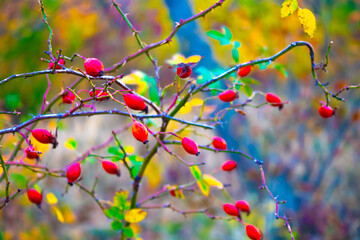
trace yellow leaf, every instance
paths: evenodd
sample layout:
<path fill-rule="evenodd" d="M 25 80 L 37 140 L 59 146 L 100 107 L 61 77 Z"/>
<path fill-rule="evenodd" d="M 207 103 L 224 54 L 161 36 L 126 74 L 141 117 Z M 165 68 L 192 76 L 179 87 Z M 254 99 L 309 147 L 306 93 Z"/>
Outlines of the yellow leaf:
<path fill-rule="evenodd" d="M 77 147 L 77 143 L 75 139 L 73 138 L 69 138 L 64 144 L 64 146 L 70 150 L 74 151 L 76 148 Z"/>
<path fill-rule="evenodd" d="M 199 98 L 194 98 L 188 103 L 192 106 L 202 106 L 203 102 L 203 100 Z"/>
<path fill-rule="evenodd" d="M 316 28 L 316 19 L 312 12 L 310 10 L 306 9 L 300 9 L 298 12 L 298 18 L 302 26 L 305 33 L 311 38 L 313 38 Z"/>
<path fill-rule="evenodd" d="M 198 55 L 193 55 L 189 57 L 185 60 L 184 59 L 184 63 L 195 63 L 199 62 L 202 58 L 202 56 Z"/>
<path fill-rule="evenodd" d="M 47 200 L 50 205 L 54 205 L 57 204 L 58 201 L 55 195 L 51 192 L 46 195 Z"/>
<path fill-rule="evenodd" d="M 190 104 L 185 104 L 179 111 L 180 114 L 185 114 L 190 113 L 192 108 Z"/>
<path fill-rule="evenodd" d="M 30 140 L 36 152 L 37 151 L 38 151 L 42 153 L 46 152 L 49 148 L 49 144 L 43 144 L 39 142 L 32 136 L 31 136 Z"/>
<path fill-rule="evenodd" d="M 216 187 L 220 189 L 223 189 L 223 184 L 218 180 L 211 175 L 207 174 L 205 174 L 204 173 L 203 178 L 208 185 Z"/>
<path fill-rule="evenodd" d="M 281 18 L 287 17 L 288 16 L 294 13 L 298 6 L 298 4 L 296 0 L 285 0 L 282 4 L 280 12 Z"/>
<path fill-rule="evenodd" d="M 125 220 L 130 223 L 137 223 L 141 221 L 146 217 L 147 214 L 148 213 L 139 208 L 135 208 L 126 212 L 125 216 Z"/>
<path fill-rule="evenodd" d="M 61 209 L 66 223 L 74 223 L 76 220 L 75 216 L 71 209 L 69 205 L 63 205 Z"/>
<path fill-rule="evenodd" d="M 207 182 L 203 179 L 201 179 L 197 181 L 197 183 L 201 192 L 206 196 L 208 196 L 210 192 L 210 187 Z"/>
<path fill-rule="evenodd" d="M 56 215 L 58 220 L 60 221 L 58 222 L 64 223 L 64 217 L 61 212 L 56 206 L 52 206 L 52 210 L 55 214 Z"/>
<path fill-rule="evenodd" d="M 181 54 L 177 53 L 173 55 L 171 59 L 170 59 L 165 62 L 171 65 L 176 65 L 180 63 L 182 63 L 186 60 L 184 56 Z"/>
<path fill-rule="evenodd" d="M 127 154 L 132 154 L 134 151 L 134 147 L 129 145 L 128 146 L 124 146 L 124 149 Z"/>
<path fill-rule="evenodd" d="M 130 74 L 124 76 L 120 81 L 128 85 L 136 85 L 137 87 L 137 88 L 136 92 L 140 94 L 144 94 L 146 91 L 148 87 L 147 83 L 144 79 L 146 75 L 143 72 L 139 71 L 135 71 Z"/>

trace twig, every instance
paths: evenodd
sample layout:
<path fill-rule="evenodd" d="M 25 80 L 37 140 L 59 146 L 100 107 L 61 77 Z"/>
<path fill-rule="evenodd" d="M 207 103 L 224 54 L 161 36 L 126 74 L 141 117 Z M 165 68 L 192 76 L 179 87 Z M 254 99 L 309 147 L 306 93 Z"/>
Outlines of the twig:
<path fill-rule="evenodd" d="M 9 186 L 10 184 L 8 176 L 7 169 L 5 165 L 5 162 L 2 157 L 2 155 L 0 152 L 0 157 L 1 165 L 3 169 L 3 173 L 4 173 L 6 183 L 5 192 L 5 197 L 6 195 L 4 203 L 6 205 L 9 200 L 10 200 L 9 195 Z"/>

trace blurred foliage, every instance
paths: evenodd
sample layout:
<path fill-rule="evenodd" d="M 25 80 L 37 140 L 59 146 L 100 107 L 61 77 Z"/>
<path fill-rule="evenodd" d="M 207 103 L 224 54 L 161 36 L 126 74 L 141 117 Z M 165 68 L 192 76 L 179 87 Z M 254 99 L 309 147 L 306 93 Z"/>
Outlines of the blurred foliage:
<path fill-rule="evenodd" d="M 229 140 L 231 146 L 264 160 L 268 185 L 281 200 L 287 200 L 287 204 L 281 206 L 280 215 L 285 213 L 293 219 L 292 224 L 297 239 L 359 239 L 360 193 L 359 140 L 360 92 L 355 90 L 343 94 L 349 101 L 342 103 L 332 100 L 331 105 L 338 108 L 334 118 L 327 120 L 320 119 L 317 114 L 318 102 L 325 99 L 319 88 L 315 88 L 311 77 L 308 51 L 298 47 L 272 64 L 256 67 L 244 82 L 249 88 L 242 91 L 248 94 L 253 90 L 276 93 L 292 103 L 279 112 L 270 106 L 258 109 L 244 108 L 245 116 L 229 112 L 228 123 L 232 130 L 226 133 L 220 126 L 219 133 Z M 318 21 L 314 38 L 310 39 L 302 30 L 297 13 L 281 19 L 280 12 L 282 0 L 227 0 L 221 8 L 198 20 L 202 30 L 198 34 L 210 45 L 220 69 L 210 69 L 200 61 L 195 71 L 200 75 L 196 82 L 200 83 L 234 64 L 272 55 L 293 41 L 306 40 L 314 46 L 317 62 L 324 61 L 328 43 L 334 40 L 327 73 L 318 72 L 320 79 L 336 91 L 344 86 L 359 83 L 360 67 L 360 2 L 351 0 L 297 1 L 302 8 L 311 9 Z M 102 214 L 95 203 L 76 188 L 72 188 L 63 196 L 66 183 L 58 179 L 48 178 L 38 183 L 46 196 L 51 193 L 42 211 L 32 206 L 24 194 L 14 200 L 0 212 L 0 239 L 117 239 L 118 233 L 112 230 L 120 227 Z M 67 57 L 76 52 L 87 57 L 98 57 L 107 68 L 139 49 L 130 30 L 110 1 L 46 0 L 45 5 L 49 23 L 54 32 L 53 43 L 54 52 L 60 48 Z M 14 74 L 47 69 L 48 64 L 40 60 L 46 56 L 48 34 L 37 1 L 18 1 L 2 0 L 0 4 L 2 11 L 0 18 L 0 80 Z M 144 221 L 130 227 L 128 232 L 145 239 L 238 239 L 245 235 L 244 228 L 235 222 L 214 221 L 201 214 L 190 216 L 185 219 L 179 214 L 165 210 L 149 210 Z M 91 146 L 101 143 L 110 136 L 115 124 L 124 124 L 125 120 L 118 117 L 109 116 L 59 122 L 51 121 L 41 125 L 53 129 L 61 124 L 63 131 L 59 139 L 66 144 L 51 152 L 44 149 L 42 159 L 50 168 L 62 167 Z M 252 214 L 244 219 L 260 227 L 265 234 L 265 239 L 289 239 L 287 231 L 274 217 L 274 204 L 265 193 L 256 188 L 261 184 L 257 168 L 238 159 L 240 165 L 237 173 L 214 175 L 220 182 L 233 184 L 228 191 L 234 199 L 247 199 L 253 207 Z M 18 110 L 24 113 L 21 117 L 0 115 L 0 128 L 6 128 L 38 114 L 47 84 L 45 76 L 41 76 L 14 80 L 0 87 L 0 109 L 9 111 Z M 167 37 L 173 26 L 167 7 L 163 1 L 118 0 L 144 42 L 149 44 Z M 161 151 L 146 170 L 141 196 L 145 197 L 161 188 L 164 184 L 179 185 L 192 179 L 189 171 Z M 211 187 L 210 194 L 222 196 L 221 200 L 185 192 L 185 199 L 168 197 L 167 201 L 183 209 L 209 209 L 210 213 L 222 215 L 221 203 L 229 200 L 219 189 Z M 89 176 L 99 176 L 98 196 L 111 200 L 119 189 L 130 189 L 130 182 L 116 181 L 100 171 L 96 161 L 88 157 L 84 164 Z M 128 63 L 116 73 L 128 75 L 127 81 L 134 81 L 141 92 L 142 78 L 150 87 L 150 95 L 154 84 L 153 65 L 143 56 Z M 161 66 L 160 75 L 161 85 L 168 84 L 175 77 L 167 63 L 185 42 L 175 40 L 151 52 Z M 10 175 L 13 188 L 24 188 L 29 180 L 34 179 L 36 174 L 27 169 L 13 168 Z M 74 76 L 50 75 L 53 86 L 49 95 L 49 99 L 74 80 Z M 200 170 L 206 173 L 221 166 L 219 159 L 230 158 L 224 154 L 201 154 L 209 163 Z M 191 119 L 200 111 L 201 99 L 194 99 L 181 110 L 181 117 Z M 6 135 L 1 141 L 4 158 L 9 156 L 18 136 Z M 126 136 L 121 136 L 128 153 L 145 154 Z M 207 8 L 214 1 L 190 0 L 194 13 Z M 66 67 L 83 68 L 83 59 L 76 58 L 73 62 L 67 62 Z M 141 157 L 134 155 L 128 160 L 134 165 L 142 163 Z M 122 153 L 110 148 L 103 153 L 116 156 Z M 54 105 L 53 112 L 66 111 L 66 106 Z M 209 144 L 209 139 L 197 137 L 199 144 Z M 83 179 L 84 184 L 91 186 L 93 177 Z M 216 106 L 206 107 L 207 114 L 213 112 Z M 178 129 L 180 124 L 172 122 L 170 128 Z M 1 184 L 0 198 L 4 197 L 4 188 Z M 86 82 L 77 88 L 90 88 Z M 124 174 L 120 179 L 130 178 Z M 240 99 L 246 98 L 242 92 Z"/>

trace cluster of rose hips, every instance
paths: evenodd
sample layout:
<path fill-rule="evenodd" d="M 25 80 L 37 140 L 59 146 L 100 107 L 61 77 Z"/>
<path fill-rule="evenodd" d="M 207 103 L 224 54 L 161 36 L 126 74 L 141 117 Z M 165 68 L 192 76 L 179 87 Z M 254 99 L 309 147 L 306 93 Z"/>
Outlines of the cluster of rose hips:
<path fill-rule="evenodd" d="M 247 201 L 241 200 L 240 200 L 235 203 L 235 205 L 228 203 L 224 204 L 223 207 L 224 212 L 229 215 L 237 217 L 246 227 L 246 232 L 248 237 L 252 240 L 260 240 L 264 237 L 262 233 L 256 226 L 244 223 L 241 219 L 241 212 L 245 212 L 248 216 L 250 213 L 250 206 Z"/>

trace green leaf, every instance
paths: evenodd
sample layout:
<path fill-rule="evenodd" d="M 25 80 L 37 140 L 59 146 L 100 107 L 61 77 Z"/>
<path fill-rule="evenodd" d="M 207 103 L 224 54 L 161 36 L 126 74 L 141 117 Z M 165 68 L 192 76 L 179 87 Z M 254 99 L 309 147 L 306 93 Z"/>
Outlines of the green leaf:
<path fill-rule="evenodd" d="M 124 231 L 123 229 L 125 236 L 127 236 L 128 238 L 132 238 L 134 235 L 134 234 L 133 230 L 129 227 L 125 228 L 124 227 Z"/>
<path fill-rule="evenodd" d="M 189 167 L 192 174 L 196 180 L 200 180 L 202 176 L 201 170 L 200 170 L 198 166 L 192 166 L 190 167 Z"/>
<path fill-rule="evenodd" d="M 111 146 L 113 147 L 109 147 L 108 149 L 108 153 L 118 156 L 119 158 L 123 158 L 124 157 L 124 153 L 121 151 L 119 147 Z"/>
<path fill-rule="evenodd" d="M 77 141 L 73 138 L 69 138 L 64 144 L 65 147 L 71 150 L 75 150 L 77 147 Z"/>
<path fill-rule="evenodd" d="M 15 94 L 7 94 L 5 97 L 5 105 L 7 109 L 15 110 L 16 109 L 22 106 L 20 99 L 20 97 L 18 93 L 13 93 Z"/>
<path fill-rule="evenodd" d="M 211 30 L 206 33 L 209 37 L 210 37 L 216 40 L 220 40 L 224 38 L 224 34 L 223 34 L 216 30 Z"/>
<path fill-rule="evenodd" d="M 127 201 L 128 195 L 128 191 L 122 191 L 120 192 L 116 192 L 116 195 L 114 197 L 114 202 L 115 206 L 119 207 L 123 209 L 124 209 Z"/>
<path fill-rule="evenodd" d="M 158 105 L 160 105 L 160 98 L 159 93 L 157 88 L 156 79 L 152 77 L 147 76 L 146 79 L 150 86 L 149 91 L 149 97 L 151 101 Z"/>
<path fill-rule="evenodd" d="M 259 69 L 261 70 L 265 70 L 267 67 L 267 66 L 271 64 L 271 61 L 267 61 L 269 62 L 260 63 L 259 65 Z"/>
<path fill-rule="evenodd" d="M 111 223 L 111 228 L 115 231 L 119 231 L 123 229 L 123 225 L 122 222 L 115 220 Z"/>
<path fill-rule="evenodd" d="M 26 185 L 27 181 L 27 178 L 21 174 L 15 173 L 11 173 L 10 176 L 11 181 L 14 181 L 16 183 L 17 187 L 18 188 L 22 189 L 26 188 L 27 184 Z"/>
<path fill-rule="evenodd" d="M 239 53 L 237 49 L 235 48 L 233 48 L 232 51 L 232 57 L 235 62 L 235 63 L 239 63 Z"/>
<path fill-rule="evenodd" d="M 226 38 L 229 42 L 231 40 L 232 36 L 231 32 L 229 28 L 225 26 L 222 26 L 222 30 L 224 33 L 225 40 Z"/>
<path fill-rule="evenodd" d="M 240 88 L 241 92 L 242 91 L 249 97 L 252 95 L 253 91 L 251 87 L 247 85 L 242 85 Z"/>
<path fill-rule="evenodd" d="M 111 208 L 105 210 L 104 212 L 107 217 L 113 219 L 121 220 L 124 219 L 124 216 L 120 208 L 119 208 L 115 206 L 111 206 Z"/>
<path fill-rule="evenodd" d="M 288 77 L 288 73 L 284 65 L 278 63 L 273 66 L 274 68 L 275 69 L 282 73 L 285 77 Z"/>
<path fill-rule="evenodd" d="M 221 45 L 227 45 L 231 43 L 230 41 L 232 37 L 231 31 L 226 26 L 222 26 L 222 32 L 220 32 L 216 30 L 211 30 L 207 32 L 207 35 L 212 38 L 216 40 L 219 40 Z"/>
<path fill-rule="evenodd" d="M 298 8 L 298 4 L 296 0 L 285 0 L 282 4 L 280 12 L 281 18 L 287 17 L 288 16 L 294 13 L 297 8 Z"/>
<path fill-rule="evenodd" d="M 240 42 L 236 41 L 234 41 L 233 44 L 234 44 L 233 48 L 237 48 L 236 49 L 240 47 L 241 46 Z"/>
<path fill-rule="evenodd" d="M 244 77 L 246 78 L 242 78 L 241 81 L 243 83 L 247 85 L 249 84 L 253 84 L 258 85 L 260 84 L 259 81 L 256 80 L 252 78 Z"/>

